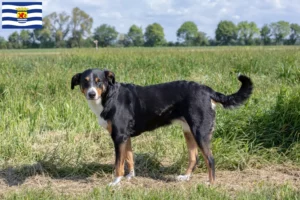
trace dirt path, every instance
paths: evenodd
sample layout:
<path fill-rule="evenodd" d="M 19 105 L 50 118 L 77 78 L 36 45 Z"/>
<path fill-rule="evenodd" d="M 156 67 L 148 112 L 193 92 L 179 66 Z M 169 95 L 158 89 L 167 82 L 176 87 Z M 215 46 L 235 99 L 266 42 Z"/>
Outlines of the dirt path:
<path fill-rule="evenodd" d="M 273 185 L 290 184 L 296 189 L 300 190 L 300 168 L 279 166 L 272 166 L 272 167 L 260 169 L 247 169 L 243 171 L 217 171 L 217 180 L 214 187 L 222 188 L 229 192 L 233 192 L 243 190 L 250 190 L 262 184 L 269 184 Z M 6 174 L 1 173 L 0 186 L 0 194 L 4 194 L 8 192 L 23 190 L 28 188 L 41 189 L 50 188 L 55 191 L 73 194 L 80 193 L 86 193 L 97 187 L 105 187 L 112 179 L 111 175 L 104 177 L 91 176 L 87 178 L 76 178 L 74 177 L 57 179 L 44 175 L 36 175 L 28 177 L 21 182 L 15 182 L 11 180 L 14 176 L 17 180 L 19 178 L 7 171 Z M 174 181 L 174 176 L 167 176 L 162 179 L 155 179 L 148 177 L 142 177 L 138 176 L 130 181 L 123 180 L 121 187 L 131 188 L 132 187 L 138 187 L 154 189 L 157 188 L 188 188 L 192 185 L 199 184 L 207 184 L 207 173 L 199 173 L 194 175 L 190 181 L 177 183 L 179 182 Z"/>

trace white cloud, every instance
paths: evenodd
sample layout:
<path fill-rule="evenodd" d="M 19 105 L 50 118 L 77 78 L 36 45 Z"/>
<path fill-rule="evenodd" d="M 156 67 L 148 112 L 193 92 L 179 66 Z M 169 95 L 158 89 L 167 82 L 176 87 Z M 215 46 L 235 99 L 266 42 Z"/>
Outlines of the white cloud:
<path fill-rule="evenodd" d="M 270 3 L 274 8 L 279 8 L 277 9 L 284 8 L 281 2 L 281 0 L 267 0 L 266 3 Z"/>
<path fill-rule="evenodd" d="M 102 12 L 98 15 L 103 18 L 116 19 L 120 19 L 122 18 L 122 14 L 121 16 L 120 12 L 112 11 L 114 12 Z"/>
<path fill-rule="evenodd" d="M 228 12 L 227 8 L 223 8 L 219 11 L 223 14 L 229 13 Z"/>
<path fill-rule="evenodd" d="M 239 20 L 240 18 L 240 16 L 239 15 L 235 15 L 231 17 L 234 19 Z"/>
<path fill-rule="evenodd" d="M 167 9 L 171 7 L 171 2 L 173 1 L 169 0 L 152 0 L 150 1 L 146 1 L 146 2 L 149 6 L 150 9 L 160 11 L 164 9 Z"/>
<path fill-rule="evenodd" d="M 240 21 L 255 21 L 260 28 L 264 24 L 284 20 L 294 23 L 299 23 L 300 13 L 300 5 L 299 0 L 245 0 L 243 1 L 237 0 L 150 0 L 63 0 L 43 0 L 43 6 L 44 16 L 54 11 L 59 12 L 65 11 L 70 14 L 73 7 L 78 7 L 94 18 L 94 28 L 104 23 L 111 25 L 116 27 L 117 31 L 124 33 L 128 32 L 129 27 L 133 24 L 141 26 L 145 29 L 147 25 L 157 22 L 164 27 L 166 38 L 168 40 L 176 41 L 176 31 L 184 21 L 194 21 L 197 25 L 200 31 L 206 32 L 209 36 L 214 37 L 214 33 L 218 23 L 221 20 L 231 20 L 236 23 Z M 12 30 L 0 30 L 0 35 L 6 36 L 14 31 Z"/>

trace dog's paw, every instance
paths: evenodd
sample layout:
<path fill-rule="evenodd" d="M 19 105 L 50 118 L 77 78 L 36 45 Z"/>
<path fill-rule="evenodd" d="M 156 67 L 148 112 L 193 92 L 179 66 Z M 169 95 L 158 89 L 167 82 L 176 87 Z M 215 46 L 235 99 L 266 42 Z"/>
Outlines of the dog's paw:
<path fill-rule="evenodd" d="M 189 174 L 187 175 L 180 175 L 176 177 L 176 180 L 179 181 L 189 181 L 191 177 L 191 175 Z"/>
<path fill-rule="evenodd" d="M 204 184 L 207 186 L 211 186 L 211 183 L 209 181 L 205 181 Z"/>
<path fill-rule="evenodd" d="M 133 170 L 128 173 L 130 174 L 127 174 L 125 178 L 128 180 L 133 179 L 131 178 L 135 177 L 135 171 Z"/>
<path fill-rule="evenodd" d="M 116 177 L 113 182 L 109 183 L 108 185 L 109 187 L 113 187 L 119 185 L 121 181 L 122 177 L 121 175 L 120 177 Z"/>

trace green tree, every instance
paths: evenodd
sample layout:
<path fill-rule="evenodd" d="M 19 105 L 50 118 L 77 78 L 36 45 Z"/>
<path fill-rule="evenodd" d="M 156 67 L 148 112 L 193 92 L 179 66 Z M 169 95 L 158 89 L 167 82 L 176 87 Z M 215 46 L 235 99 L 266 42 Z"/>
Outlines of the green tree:
<path fill-rule="evenodd" d="M 11 35 L 10 34 L 8 38 L 9 44 L 9 48 L 12 48 L 17 49 L 21 47 L 20 41 L 20 37 L 18 32 L 17 31 L 13 32 Z"/>
<path fill-rule="evenodd" d="M 215 38 L 209 38 L 209 40 L 208 41 L 210 46 L 217 46 L 218 44 L 218 43 Z"/>
<path fill-rule="evenodd" d="M 132 41 L 128 36 L 128 34 L 121 34 L 121 32 L 118 36 L 117 41 L 117 46 L 127 47 L 132 46 L 133 46 L 133 42 Z"/>
<path fill-rule="evenodd" d="M 297 24 L 294 23 L 290 25 L 291 33 L 289 37 L 289 44 L 293 44 L 292 45 L 296 44 L 297 41 L 300 41 L 300 26 Z"/>
<path fill-rule="evenodd" d="M 254 40 L 253 37 L 259 34 L 259 29 L 256 24 L 257 23 L 252 22 L 242 21 L 237 25 L 238 31 L 238 38 L 240 42 L 240 44 L 246 45 L 250 45 L 254 44 Z"/>
<path fill-rule="evenodd" d="M 33 35 L 32 37 L 32 32 L 31 32 L 27 30 L 22 30 L 20 33 L 20 37 L 21 47 L 24 48 L 29 48 L 31 47 L 33 42 L 32 39 Z"/>
<path fill-rule="evenodd" d="M 113 44 L 111 43 L 113 42 L 117 39 L 118 35 L 118 33 L 115 29 L 115 27 L 107 25 L 108 24 L 102 24 L 102 25 L 96 28 L 94 32 L 94 39 L 99 41 L 98 42 L 99 46 L 105 47 Z"/>
<path fill-rule="evenodd" d="M 269 26 L 270 25 L 265 24 L 261 29 L 260 31 L 261 39 L 261 40 L 264 45 L 268 45 L 271 44 L 271 30 Z"/>
<path fill-rule="evenodd" d="M 272 23 L 271 26 L 272 35 L 274 36 L 276 43 L 277 44 L 281 44 L 283 43 L 283 39 L 287 37 L 290 33 L 290 27 L 289 22 L 283 21 L 277 21 L 279 22 Z"/>
<path fill-rule="evenodd" d="M 126 47 L 131 45 L 133 44 L 128 44 L 126 45 L 126 44 L 129 40 L 127 36 L 127 34 L 119 33 L 117 39 L 116 46 L 118 47 L 122 47 L 127 46 Z"/>
<path fill-rule="evenodd" d="M 193 41 L 193 44 L 197 46 L 208 46 L 209 44 L 209 40 L 207 36 L 206 37 L 206 33 L 202 32 L 198 32 L 196 36 Z"/>
<path fill-rule="evenodd" d="M 163 27 L 159 24 L 158 23 L 154 23 L 149 25 L 148 25 L 146 29 L 144 37 L 145 37 L 145 46 L 148 46 L 152 47 L 157 46 L 161 46 L 165 44 L 166 43 L 165 38 L 164 31 Z"/>
<path fill-rule="evenodd" d="M 0 35 L 0 49 L 6 49 L 7 47 L 7 42 L 4 37 L 1 37 Z"/>
<path fill-rule="evenodd" d="M 174 47 L 176 44 L 174 42 L 170 41 L 168 43 L 167 41 L 167 46 L 170 47 Z"/>
<path fill-rule="evenodd" d="M 93 20 L 88 14 L 76 7 L 72 10 L 71 21 L 70 20 L 71 33 L 72 35 L 69 41 L 70 43 L 71 41 L 71 47 L 80 47 L 83 39 L 83 37 L 88 37 L 91 32 L 92 24 L 93 24 Z"/>
<path fill-rule="evenodd" d="M 53 37 L 53 35 L 51 29 L 51 21 L 48 17 L 44 17 L 46 18 L 43 18 L 43 28 L 41 29 L 34 29 L 33 34 L 33 46 L 39 47 L 42 48 L 51 48 L 55 46 L 55 41 Z"/>
<path fill-rule="evenodd" d="M 70 16 L 64 12 L 58 14 L 55 12 L 54 12 L 45 17 L 45 18 L 49 20 L 49 28 L 51 32 L 51 36 L 55 42 L 55 46 L 58 47 L 64 47 L 65 45 L 65 41 L 64 41 L 69 32 L 70 28 Z"/>
<path fill-rule="evenodd" d="M 216 39 L 219 44 L 224 45 L 228 45 L 233 44 L 236 42 L 237 36 L 237 29 L 236 25 L 232 22 L 230 21 L 226 21 L 220 21 L 215 32 L 216 36 Z"/>
<path fill-rule="evenodd" d="M 185 44 L 183 45 L 190 46 L 195 45 L 194 42 L 195 38 L 199 36 L 198 29 L 195 23 L 191 21 L 187 21 L 186 23 L 185 21 L 177 31 L 177 37 L 179 42 L 183 42 Z"/>
<path fill-rule="evenodd" d="M 91 37 L 88 37 L 82 41 L 82 47 L 87 48 L 93 48 L 95 46 L 94 41 L 94 40 L 93 36 L 89 36 Z"/>
<path fill-rule="evenodd" d="M 133 46 L 143 46 L 144 42 L 144 38 L 142 28 L 135 25 L 132 25 L 129 30 L 127 36 L 126 35 L 124 41 L 130 42 Z"/>

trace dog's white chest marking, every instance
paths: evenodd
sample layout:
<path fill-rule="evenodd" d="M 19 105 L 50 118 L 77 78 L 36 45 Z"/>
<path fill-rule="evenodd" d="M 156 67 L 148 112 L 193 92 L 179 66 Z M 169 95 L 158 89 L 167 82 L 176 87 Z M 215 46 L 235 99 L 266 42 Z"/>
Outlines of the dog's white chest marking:
<path fill-rule="evenodd" d="M 88 104 L 90 108 L 94 113 L 97 116 L 98 122 L 99 125 L 106 129 L 107 127 L 107 121 L 103 119 L 100 115 L 103 110 L 103 107 L 101 103 L 101 98 L 100 98 L 96 100 L 88 100 Z"/>

